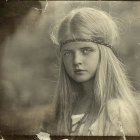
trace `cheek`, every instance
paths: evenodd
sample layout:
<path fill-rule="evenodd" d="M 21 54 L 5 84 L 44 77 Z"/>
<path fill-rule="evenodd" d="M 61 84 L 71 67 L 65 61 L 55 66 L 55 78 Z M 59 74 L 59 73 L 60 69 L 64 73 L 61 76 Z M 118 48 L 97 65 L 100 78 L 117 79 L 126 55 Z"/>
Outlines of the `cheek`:
<path fill-rule="evenodd" d="M 89 58 L 88 58 L 87 62 L 87 66 L 92 74 L 93 73 L 96 71 L 99 61 L 99 54 L 98 53 L 94 55 Z"/>

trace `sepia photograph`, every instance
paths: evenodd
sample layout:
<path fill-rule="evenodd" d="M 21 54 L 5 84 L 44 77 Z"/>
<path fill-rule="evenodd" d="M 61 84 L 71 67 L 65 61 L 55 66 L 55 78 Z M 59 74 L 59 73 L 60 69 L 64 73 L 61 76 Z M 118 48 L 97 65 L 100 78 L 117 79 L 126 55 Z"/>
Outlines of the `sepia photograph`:
<path fill-rule="evenodd" d="M 46 1 L 41 1 L 5 0 L 0 1 L 0 95 L 0 140 L 140 140 L 140 1 Z"/>

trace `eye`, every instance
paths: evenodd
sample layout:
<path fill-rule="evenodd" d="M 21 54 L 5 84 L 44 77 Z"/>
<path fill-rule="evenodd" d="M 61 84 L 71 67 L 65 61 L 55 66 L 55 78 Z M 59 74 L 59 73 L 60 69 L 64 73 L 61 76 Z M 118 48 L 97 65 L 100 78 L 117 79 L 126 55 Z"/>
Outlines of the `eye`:
<path fill-rule="evenodd" d="M 91 53 L 89 52 L 93 52 L 93 49 L 91 48 L 83 48 L 82 51 L 83 55 L 84 53 L 85 55 Z"/>
<path fill-rule="evenodd" d="M 71 54 L 71 52 L 70 51 L 66 51 L 62 54 L 65 56 L 70 56 Z"/>

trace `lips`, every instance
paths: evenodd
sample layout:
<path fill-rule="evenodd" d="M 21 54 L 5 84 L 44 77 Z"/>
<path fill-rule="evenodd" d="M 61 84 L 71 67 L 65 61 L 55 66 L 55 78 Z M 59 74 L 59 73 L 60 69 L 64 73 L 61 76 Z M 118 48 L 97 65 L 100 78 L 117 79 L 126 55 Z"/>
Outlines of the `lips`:
<path fill-rule="evenodd" d="M 77 69 L 73 71 L 77 74 L 81 74 L 87 70 Z"/>

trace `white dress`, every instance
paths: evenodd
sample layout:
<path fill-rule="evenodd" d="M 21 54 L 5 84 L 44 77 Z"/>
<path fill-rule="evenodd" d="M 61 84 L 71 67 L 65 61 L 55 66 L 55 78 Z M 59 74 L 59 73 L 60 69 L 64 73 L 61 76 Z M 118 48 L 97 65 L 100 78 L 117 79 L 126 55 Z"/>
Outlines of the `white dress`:
<path fill-rule="evenodd" d="M 140 136 L 139 129 L 137 125 L 136 115 L 131 105 L 127 103 L 124 101 L 116 99 L 112 99 L 114 100 L 108 101 L 106 108 L 105 106 L 104 108 L 99 116 L 93 124 L 91 124 L 86 135 L 87 136 L 121 136 L 124 140 L 126 139 L 125 136 Z M 72 115 L 72 130 L 73 132 L 78 124 L 77 122 L 83 118 L 84 114 L 79 114 L 77 115 Z M 84 133 L 83 135 L 84 123 L 79 127 L 78 132 L 78 134 L 76 131 L 76 134 L 72 133 L 72 135 L 76 135 L 81 136 L 85 135 Z"/>
<path fill-rule="evenodd" d="M 106 126 L 107 126 L 105 131 L 103 132 L 102 124 L 101 124 L 103 120 L 102 117 L 99 117 L 90 127 L 88 131 L 88 134 L 85 136 L 105 136 L 103 135 L 108 136 L 122 136 L 122 139 L 120 140 L 126 140 L 123 128 L 121 123 L 120 120 L 116 119 L 118 117 L 112 115 L 113 118 L 110 121 L 114 122 L 111 125 L 113 126 L 109 126 L 109 122 L 107 120 L 106 122 Z M 72 131 L 74 131 L 78 124 L 77 122 L 79 122 L 84 116 L 84 114 L 80 114 L 76 115 L 72 115 L 71 117 L 72 119 L 72 126 L 73 124 Z M 41 132 L 36 136 L 41 140 L 51 140 L 50 137 L 51 136 L 47 133 Z M 78 134 L 71 133 L 71 136 L 77 135 L 79 136 L 83 136 L 83 132 L 84 124 L 82 124 L 79 129 L 78 132 Z"/>
<path fill-rule="evenodd" d="M 104 131 L 103 125 L 103 121 L 104 121 L 102 117 L 99 117 L 89 128 L 88 132 L 86 136 L 121 136 L 125 138 L 125 136 L 123 128 L 121 121 L 116 118 L 118 117 L 111 116 L 113 117 L 111 121 L 110 119 L 111 123 L 112 121 L 111 125 L 109 121 L 106 121 L 106 126 Z M 73 128 L 72 126 L 72 131 L 74 131 L 78 124 L 77 122 L 81 120 L 83 118 L 84 114 L 81 114 L 77 115 L 72 115 L 72 122 Z M 83 125 L 82 123 L 78 131 L 78 134 L 75 134 L 79 136 L 83 136 L 84 123 Z M 75 135 L 74 133 L 70 134 L 73 135 Z"/>
<path fill-rule="evenodd" d="M 87 136 L 121 136 L 123 140 L 127 140 L 125 136 L 140 136 L 139 134 L 139 130 L 137 126 L 137 122 L 135 118 L 135 114 L 133 109 L 132 109 L 131 105 L 121 100 L 115 99 L 108 102 L 106 108 L 102 110 L 102 112 L 100 115 L 93 124 L 89 127 L 88 132 L 86 135 Z M 71 116 L 72 122 L 72 131 L 74 131 L 78 124 L 77 122 L 81 120 L 84 116 L 84 114 L 79 114 L 77 115 L 73 115 Z M 74 132 L 70 134 L 72 135 L 71 136 L 77 135 L 78 136 L 86 136 L 83 134 L 84 124 L 85 123 L 81 124 L 78 130 L 78 133 L 74 134 Z M 105 114 L 109 115 L 105 118 Z M 43 140 L 45 140 L 44 138 Z"/>

